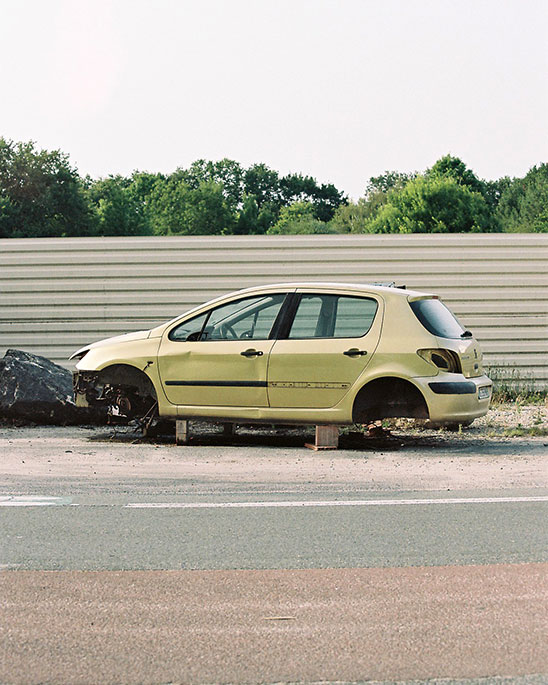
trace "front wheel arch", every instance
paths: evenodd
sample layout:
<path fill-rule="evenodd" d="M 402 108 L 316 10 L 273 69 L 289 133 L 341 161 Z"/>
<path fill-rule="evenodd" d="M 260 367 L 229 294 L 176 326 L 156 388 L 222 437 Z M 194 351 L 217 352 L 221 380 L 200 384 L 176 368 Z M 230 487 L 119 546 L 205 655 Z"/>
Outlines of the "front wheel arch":
<path fill-rule="evenodd" d="M 357 394 L 353 403 L 352 420 L 356 423 L 366 423 L 370 421 L 387 418 L 398 418 L 402 417 L 428 419 L 429 413 L 427 404 L 421 391 L 410 381 L 396 377 L 382 377 L 371 381 L 361 388 Z"/>
<path fill-rule="evenodd" d="M 131 365 L 119 363 L 107 366 L 97 373 L 97 383 L 131 388 L 143 396 L 150 396 L 157 401 L 157 394 L 153 383 L 149 377 L 141 370 Z"/>
<path fill-rule="evenodd" d="M 128 364 L 114 364 L 104 368 L 89 379 L 86 395 L 89 403 L 104 406 L 109 420 L 128 421 L 135 419 L 139 421 L 152 420 L 157 414 L 158 399 L 156 390 L 152 381 L 142 370 Z"/>

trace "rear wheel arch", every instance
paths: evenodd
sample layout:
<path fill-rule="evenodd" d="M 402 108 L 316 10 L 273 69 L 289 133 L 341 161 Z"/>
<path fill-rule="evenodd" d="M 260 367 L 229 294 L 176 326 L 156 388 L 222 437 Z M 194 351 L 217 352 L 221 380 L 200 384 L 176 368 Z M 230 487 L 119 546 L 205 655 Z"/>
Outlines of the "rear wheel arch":
<path fill-rule="evenodd" d="M 429 419 L 429 413 L 426 401 L 421 391 L 409 380 L 397 377 L 388 376 L 374 379 L 361 388 L 354 399 L 352 414 L 352 420 L 357 423 L 363 423 L 379 419 L 403 417 Z"/>

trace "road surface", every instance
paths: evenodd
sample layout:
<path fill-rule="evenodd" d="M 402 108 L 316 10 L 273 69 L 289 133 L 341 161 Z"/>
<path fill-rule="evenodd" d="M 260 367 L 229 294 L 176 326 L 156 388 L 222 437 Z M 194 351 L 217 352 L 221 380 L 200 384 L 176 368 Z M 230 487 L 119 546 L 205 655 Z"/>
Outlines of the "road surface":
<path fill-rule="evenodd" d="M 340 682 L 409 682 L 440 678 L 469 683 L 548 683 L 547 614 L 548 557 L 546 527 L 548 500 L 543 444 L 479 454 L 412 449 L 396 455 L 316 454 L 301 449 L 263 450 L 252 446 L 217 450 L 195 447 L 173 451 L 165 446 L 99 445 L 68 429 L 63 438 L 41 444 L 33 437 L 14 444 L 13 433 L 1 477 L 0 506 L 0 597 L 0 679 L 1 683 Z M 444 489 L 431 488 L 435 472 Z"/>

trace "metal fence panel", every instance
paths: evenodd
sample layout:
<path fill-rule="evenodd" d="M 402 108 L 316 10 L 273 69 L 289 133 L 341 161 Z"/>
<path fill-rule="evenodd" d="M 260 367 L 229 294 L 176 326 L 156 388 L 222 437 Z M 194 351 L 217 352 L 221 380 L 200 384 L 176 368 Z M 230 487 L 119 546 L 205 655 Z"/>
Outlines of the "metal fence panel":
<path fill-rule="evenodd" d="M 537 388 L 548 388 L 548 236 L 540 234 L 497 234 L 429 235 L 362 235 L 67 238 L 0 240 L 0 356 L 11 346 L 43 355 L 70 368 L 67 358 L 77 348 L 89 342 L 125 332 L 152 327 L 204 301 L 233 290 L 259 284 L 297 280 L 322 280 L 361 283 L 390 281 L 439 294 L 480 341 L 495 378 L 506 377 Z"/>

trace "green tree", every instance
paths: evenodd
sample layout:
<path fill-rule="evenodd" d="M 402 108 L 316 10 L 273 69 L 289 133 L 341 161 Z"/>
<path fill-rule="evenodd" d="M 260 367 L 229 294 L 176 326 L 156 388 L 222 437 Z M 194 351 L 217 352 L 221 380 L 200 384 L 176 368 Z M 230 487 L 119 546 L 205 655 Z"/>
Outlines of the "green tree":
<path fill-rule="evenodd" d="M 339 206 L 335 212 L 330 224 L 334 231 L 340 233 L 359 233 L 364 232 L 366 222 L 374 216 L 380 205 L 361 197 L 356 203 L 351 202 L 347 204 Z M 374 196 L 377 198 L 379 193 Z"/>
<path fill-rule="evenodd" d="M 403 189 L 408 182 L 417 176 L 416 172 L 410 173 L 391 171 L 385 171 L 382 175 L 370 177 L 366 187 L 364 197 L 359 199 L 357 203 L 341 204 L 334 213 L 331 225 L 339 232 L 363 232 L 367 221 L 376 215 L 380 209 L 388 202 L 390 193 Z"/>
<path fill-rule="evenodd" d="M 145 209 L 145 205 L 141 200 L 133 185 L 132 179 L 128 179 L 121 176 L 110 176 L 110 177 L 93 182 L 88 191 L 90 201 L 95 209 L 98 221 L 98 231 L 100 235 L 109 236 L 122 235 L 126 236 L 151 234 L 152 230 Z"/>
<path fill-rule="evenodd" d="M 32 142 L 18 144 L 0 137 L 0 231 L 6 237 L 39 237 L 85 235 L 94 234 L 96 227 L 93 214 L 86 200 L 82 182 L 76 170 L 71 167 L 67 156 L 59 151 L 37 150 Z"/>
<path fill-rule="evenodd" d="M 127 187 L 127 193 L 132 204 L 142 218 L 143 224 L 143 233 L 148 234 L 153 233 L 152 218 L 152 197 L 158 187 L 165 183 L 167 178 L 165 175 L 158 173 L 140 172 L 136 171 L 131 176 L 129 185 Z"/>
<path fill-rule="evenodd" d="M 506 176 L 499 179 L 491 181 L 483 181 L 484 185 L 484 190 L 483 194 L 495 217 L 498 220 L 497 208 L 503 195 L 512 184 L 513 181 L 510 177 Z"/>
<path fill-rule="evenodd" d="M 20 220 L 19 211 L 18 207 L 13 204 L 9 197 L 0 194 L 0 238 L 7 238 L 14 237 L 14 228 Z"/>
<path fill-rule="evenodd" d="M 163 183 L 156 185 L 152 193 L 150 202 L 151 208 L 150 217 L 154 233 L 161 235 L 206 235 L 233 232 L 234 217 L 226 203 L 222 186 L 213 182 L 203 181 L 195 188 L 190 187 L 184 180 L 174 175 Z"/>
<path fill-rule="evenodd" d="M 309 176 L 304 176 L 300 174 L 290 174 L 280 179 L 280 195 L 285 206 L 297 202 L 310 202 L 314 209 L 314 214 L 315 218 L 323 222 L 329 221 L 333 216 L 337 208 L 346 202 L 344 194 L 338 190 L 333 184 L 326 184 L 318 185 L 315 179 Z"/>
<path fill-rule="evenodd" d="M 278 221 L 266 231 L 270 235 L 279 234 L 305 234 L 332 233 L 337 232 L 330 225 L 315 218 L 315 206 L 310 202 L 299 201 L 287 206 L 282 207 Z"/>
<path fill-rule="evenodd" d="M 167 179 L 165 175 L 158 173 L 140 172 L 136 171 L 132 174 L 128 187 L 131 197 L 135 199 L 135 201 L 145 209 L 157 184 L 164 182 Z"/>
<path fill-rule="evenodd" d="M 254 197 L 258 207 L 259 211 L 266 205 L 272 210 L 275 208 L 279 209 L 282 203 L 282 199 L 280 189 L 280 181 L 278 173 L 264 164 L 254 164 L 245 171 L 244 176 L 244 182 L 245 194 Z"/>
<path fill-rule="evenodd" d="M 487 232 L 497 230 L 498 226 L 493 220 L 488 206 L 482 194 L 472 191 L 467 185 L 462 185 L 450 176 L 418 176 L 398 191 L 393 191 L 389 194 L 387 203 L 381 207 L 375 216 L 365 222 L 364 232 L 377 233 L 436 233 Z"/>
<path fill-rule="evenodd" d="M 481 181 L 472 170 L 468 168 L 460 158 L 454 157 L 448 154 L 439 159 L 426 173 L 426 177 L 434 178 L 439 176 L 452 178 L 462 185 L 469 187 L 473 191 L 485 195 L 486 189 L 485 182 Z"/>
<path fill-rule="evenodd" d="M 314 205 L 314 216 L 319 220 L 323 222 L 327 222 L 332 219 L 336 210 L 348 201 L 345 195 L 341 192 L 332 184 L 322 184 L 317 186 L 315 190 L 309 196 L 309 201 Z"/>
<path fill-rule="evenodd" d="M 277 203 L 272 202 L 263 204 L 259 211 L 257 222 L 257 234 L 265 234 L 268 230 L 277 220 L 280 209 Z"/>
<path fill-rule="evenodd" d="M 201 184 L 205 182 L 212 182 L 222 187 L 222 191 L 227 205 L 234 211 L 242 206 L 244 191 L 244 171 L 241 165 L 236 161 L 225 158 L 216 162 L 201 159 L 193 162 L 188 170 L 179 170 L 183 179 L 191 188 L 196 189 Z"/>
<path fill-rule="evenodd" d="M 373 195 L 384 194 L 384 197 L 390 191 L 396 189 L 400 189 L 404 187 L 408 181 L 413 180 L 417 175 L 415 172 L 411 173 L 392 171 L 385 171 L 382 175 L 370 178 L 366 186 L 365 198 L 368 199 Z"/>
<path fill-rule="evenodd" d="M 301 201 L 313 203 L 315 218 L 325 222 L 331 219 L 337 207 L 345 201 L 344 195 L 331 184 L 318 185 L 314 178 L 297 174 L 289 174 L 283 177 L 264 164 L 255 164 L 246 169 L 233 160 L 225 159 L 218 162 L 213 162 L 202 159 L 196 161 L 187 169 L 178 168 L 172 178 L 182 181 L 191 189 L 195 190 L 203 183 L 212 182 L 221 187 L 227 207 L 233 215 L 232 228 L 223 232 L 231 230 L 240 234 L 263 234 L 277 222 L 282 207 Z"/>
<path fill-rule="evenodd" d="M 259 217 L 259 211 L 257 203 L 254 196 L 245 195 L 243 201 L 243 205 L 234 228 L 234 233 L 239 234 L 254 234 L 265 231 L 259 231 L 259 225 L 258 221 Z"/>
<path fill-rule="evenodd" d="M 532 167 L 523 179 L 513 179 L 502 193 L 497 209 L 497 215 L 505 231 L 514 232 L 548 232 L 548 164 L 544 163 L 540 165 Z"/>

